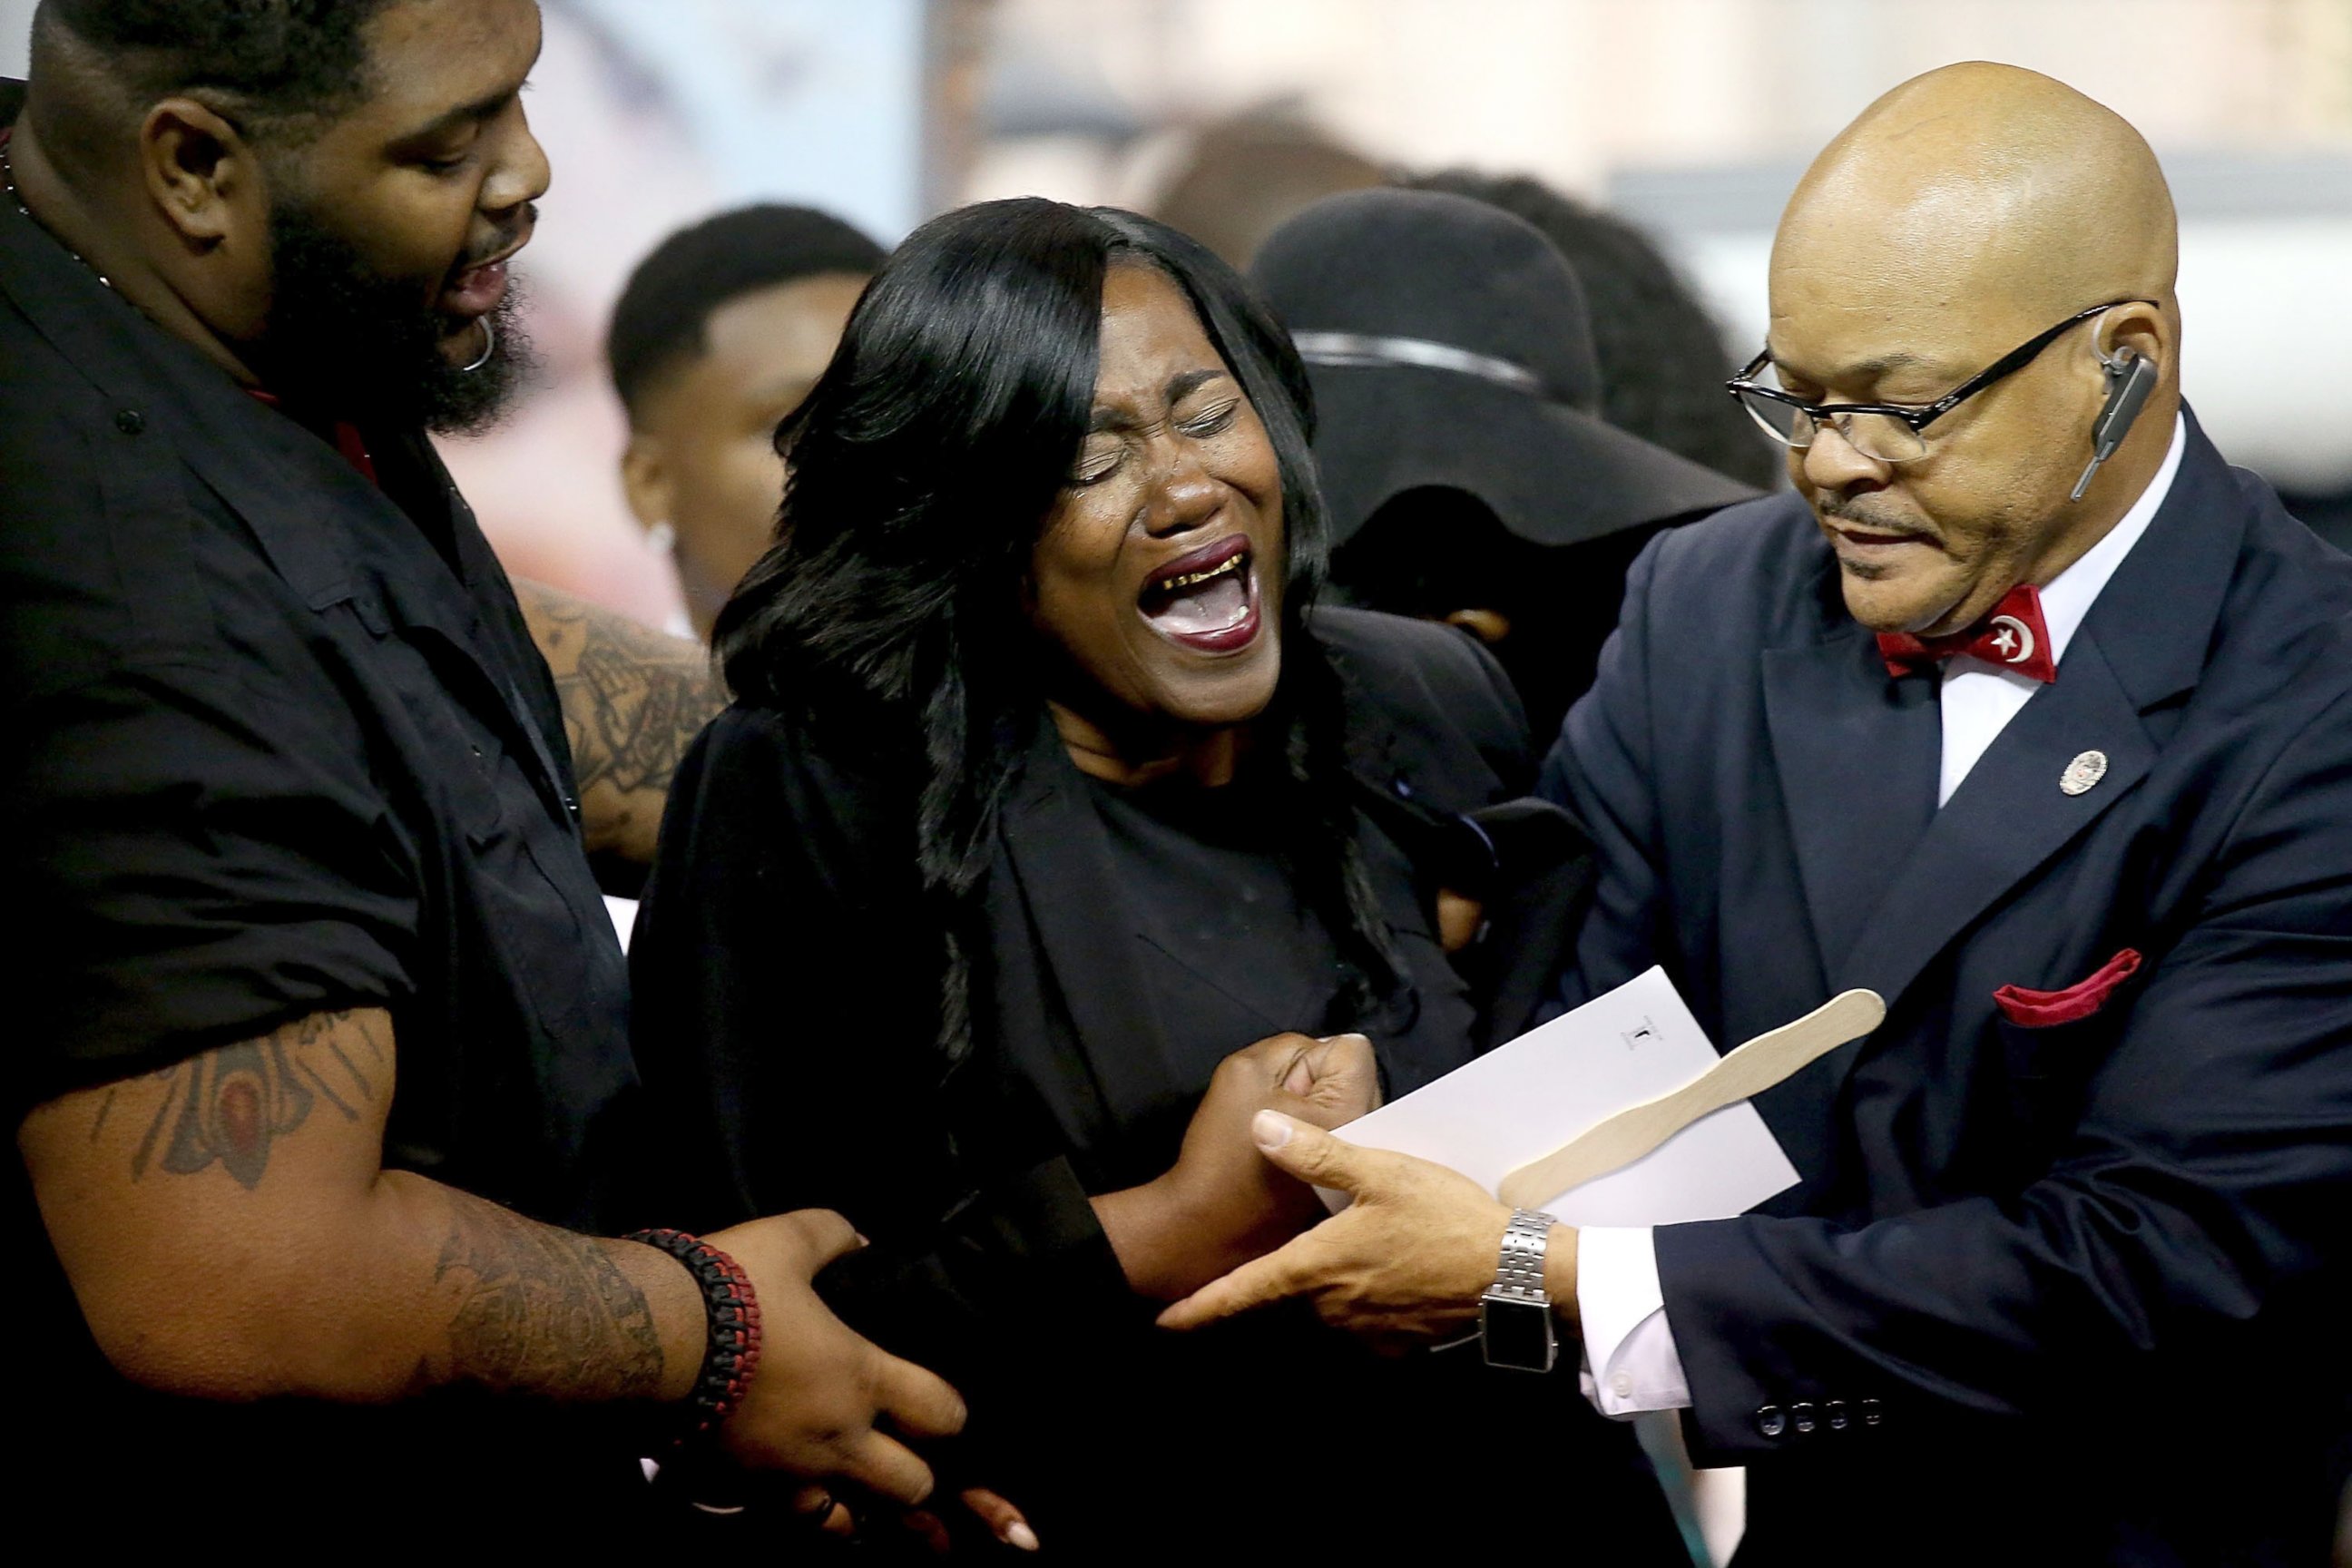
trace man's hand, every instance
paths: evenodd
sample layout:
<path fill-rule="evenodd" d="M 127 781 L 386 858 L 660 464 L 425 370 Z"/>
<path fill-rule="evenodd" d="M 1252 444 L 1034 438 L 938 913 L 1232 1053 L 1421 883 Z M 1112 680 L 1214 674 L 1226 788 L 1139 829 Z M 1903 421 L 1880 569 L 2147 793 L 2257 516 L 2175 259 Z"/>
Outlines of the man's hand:
<path fill-rule="evenodd" d="M 1357 1034 L 1318 1039 L 1290 1033 L 1264 1039 L 1228 1057 L 1220 1064 L 1189 1126 L 1176 1165 L 1155 1182 L 1094 1199 L 1097 1214 L 1133 1289 L 1147 1296 L 1171 1300 L 1294 1236 L 1323 1213 L 1312 1191 L 1261 1159 L 1250 1136 L 1251 1117 L 1270 1107 L 1321 1126 L 1341 1126 L 1378 1104 L 1378 1067 L 1369 1040 Z"/>
<path fill-rule="evenodd" d="M 800 1478 L 810 1484 L 784 1487 L 782 1504 L 829 1535 L 858 1534 L 869 1499 L 887 1505 L 883 1514 L 944 1553 L 950 1544 L 945 1526 L 924 1504 L 935 1485 L 928 1466 L 902 1441 L 950 1436 L 962 1426 L 966 1409 L 954 1389 L 933 1373 L 883 1351 L 842 1323 L 816 1295 L 810 1282 L 827 1264 L 866 1244 L 844 1217 L 833 1211 L 805 1210 L 750 1222 L 707 1237 L 742 1267 L 759 1298 L 762 1325 L 761 1363 L 746 1398 L 721 1431 L 721 1447 L 733 1468 L 698 1466 L 678 1483 L 697 1503 L 776 1497 L 779 1478 Z M 958 1500 L 1000 1541 L 1024 1551 L 1037 1550 L 1037 1538 L 1018 1508 L 992 1490 L 968 1488 Z"/>
<path fill-rule="evenodd" d="M 964 1403 L 950 1384 L 921 1368 L 888 1354 L 851 1331 L 824 1305 L 810 1283 L 824 1266 L 864 1245 L 845 1219 L 831 1211 L 809 1210 L 757 1220 L 712 1235 L 707 1240 L 733 1257 L 751 1281 L 761 1306 L 762 1354 L 752 1384 L 721 1435 L 728 1453 L 748 1470 L 782 1470 L 819 1479 L 838 1479 L 909 1508 L 925 1500 L 934 1486 L 929 1468 L 899 1440 L 947 1437 L 961 1428 L 965 1415 Z"/>
<path fill-rule="evenodd" d="M 1501 1238 L 1511 1211 L 1465 1176 L 1433 1163 L 1393 1152 L 1359 1148 L 1277 1112 L 1256 1116 L 1253 1128 L 1265 1159 L 1300 1181 L 1350 1193 L 1354 1205 L 1277 1249 L 1217 1279 L 1169 1308 L 1158 1320 L 1166 1328 L 1191 1329 L 1291 1296 L 1307 1297 L 1323 1321 L 1389 1349 L 1437 1342 L 1467 1332 L 1483 1293 L 1496 1277 Z M 1574 1231 L 1560 1226 L 1553 1230 L 1546 1270 L 1555 1303 L 1573 1303 Z"/>

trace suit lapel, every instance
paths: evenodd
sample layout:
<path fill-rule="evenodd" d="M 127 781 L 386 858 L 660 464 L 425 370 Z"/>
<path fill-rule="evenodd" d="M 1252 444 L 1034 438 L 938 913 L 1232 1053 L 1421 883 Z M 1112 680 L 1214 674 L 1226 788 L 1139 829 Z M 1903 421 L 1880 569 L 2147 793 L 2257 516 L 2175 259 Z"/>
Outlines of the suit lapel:
<path fill-rule="evenodd" d="M 1897 997 L 1944 946 L 2124 796 L 2150 768 L 2156 751 L 2134 703 L 2095 639 L 2085 630 L 2068 649 L 2063 679 L 2037 692 L 2003 730 L 1933 821 L 1874 912 L 1852 953 L 1832 971 L 1839 989 L 1861 985 Z M 2105 755 L 2106 771 L 2093 787 L 2073 795 L 2061 789 L 2060 779 L 2074 758 L 2093 750 Z"/>
<path fill-rule="evenodd" d="M 1940 715 L 1932 679 L 1890 679 L 1868 633 L 1848 622 L 1848 631 L 1823 642 L 1769 650 L 1761 657 L 1762 679 L 1773 755 L 1824 980 L 1854 944 L 1867 918 L 1933 816 L 1940 744 Z"/>
<path fill-rule="evenodd" d="M 1937 954 L 2130 792 L 2154 763 L 2156 746 L 2102 650 L 2085 631 L 2069 647 L 2062 680 L 2037 692 L 2001 732 L 1898 865 L 1843 960 L 1831 963 L 1829 994 L 1857 987 L 1876 991 L 1893 1007 Z M 1776 1127 L 1823 1126 L 1846 1077 L 1867 1045 L 1867 1040 L 1850 1044 L 1759 1098 L 1759 1107 Z M 2094 749 L 2105 755 L 2107 771 L 2092 789 L 2071 796 L 2058 787 L 2061 776 L 2076 755 Z"/>
<path fill-rule="evenodd" d="M 2191 417 L 2176 480 L 2156 519 L 2099 595 L 2063 658 L 2058 680 L 2035 693 L 1994 741 L 1906 854 L 1874 884 L 1877 894 L 1843 956 L 1830 959 L 1827 994 L 1857 986 L 1877 991 L 1893 1009 L 1935 958 L 2127 795 L 2154 765 L 2158 746 L 2142 715 L 2195 686 L 2243 540 L 2243 515 L 2223 464 Z M 1849 1045 L 1759 1099 L 1775 1127 L 1823 1125 L 1843 1081 L 1868 1041 Z M 2059 780 L 2078 755 L 2095 751 L 2105 759 L 2105 774 L 2080 795 L 2062 791 Z M 1801 844 L 1810 900 L 1815 866 Z M 1923 795 L 1933 802 L 1935 769 L 1931 763 Z M 1940 740 L 1940 718 L 1932 703 L 1927 710 Z M 1794 789 L 1783 758 L 1783 784 Z M 1801 777 L 1835 777 L 1833 769 Z"/>

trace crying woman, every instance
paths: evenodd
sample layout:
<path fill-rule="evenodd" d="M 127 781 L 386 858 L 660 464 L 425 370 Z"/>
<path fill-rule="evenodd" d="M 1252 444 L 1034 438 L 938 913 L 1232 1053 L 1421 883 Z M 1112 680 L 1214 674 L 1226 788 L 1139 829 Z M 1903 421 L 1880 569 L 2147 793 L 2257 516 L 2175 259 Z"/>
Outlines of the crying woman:
<path fill-rule="evenodd" d="M 1580 1545 L 1610 1564 L 1687 1561 L 1631 1432 L 1593 1415 L 1570 1383 L 1486 1368 L 1475 1349 L 1384 1362 L 1300 1318 L 1272 1317 L 1181 1340 L 1152 1329 L 1156 1307 L 1298 1232 L 1322 1213 L 1314 1195 L 1258 1159 L 1247 1123 L 1268 1104 L 1331 1127 L 1452 1069 L 1525 1026 L 1581 886 L 1582 838 L 1553 809 L 1523 801 L 1535 763 L 1511 688 L 1474 640 L 1444 626 L 1310 606 L 1325 565 L 1327 530 L 1308 455 L 1309 395 L 1291 342 L 1227 268 L 1175 231 L 1127 213 L 1021 199 L 953 212 L 910 237 L 866 290 L 831 367 L 777 437 L 790 468 L 778 539 L 720 616 L 714 639 L 736 697 L 679 771 L 635 944 L 638 1047 L 680 1214 L 708 1227 L 794 1207 L 838 1208 L 872 1241 L 819 1281 L 852 1326 L 956 1382 L 971 1407 L 967 1436 L 938 1462 L 942 1489 L 985 1485 L 1011 1498 L 1064 1561 L 1142 1562 L 1309 1544 L 1441 1562 L 1520 1543 L 1510 1523 L 1522 1499 L 1579 1493 Z"/>

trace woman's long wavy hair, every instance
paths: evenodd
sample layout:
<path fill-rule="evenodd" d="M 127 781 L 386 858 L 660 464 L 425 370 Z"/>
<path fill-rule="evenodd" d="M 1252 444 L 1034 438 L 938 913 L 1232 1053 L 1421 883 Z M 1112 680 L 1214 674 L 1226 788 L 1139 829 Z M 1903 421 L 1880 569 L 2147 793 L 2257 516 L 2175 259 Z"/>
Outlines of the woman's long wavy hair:
<path fill-rule="evenodd" d="M 1094 403 L 1102 289 L 1112 265 L 1150 266 L 1178 284 L 1264 424 L 1280 467 L 1286 561 L 1282 669 L 1274 700 L 1256 723 L 1283 756 L 1282 836 L 1303 900 L 1326 921 L 1351 973 L 1345 1009 L 1360 1018 L 1402 985 L 1402 969 L 1357 849 L 1339 681 L 1304 621 L 1326 573 L 1329 531 L 1311 459 L 1312 395 L 1291 340 L 1232 268 L 1184 235 L 1136 214 L 1024 198 L 967 206 L 923 225 L 891 257 L 859 300 L 829 369 L 776 435 L 790 470 L 776 545 L 753 567 L 716 622 L 714 646 L 739 700 L 845 721 L 863 745 L 921 759 L 923 778 L 912 831 L 918 868 L 947 937 L 939 1037 L 952 1060 L 966 1054 L 972 1031 L 970 953 L 982 950 L 978 898 L 1005 787 L 1045 710 L 1040 649 L 1021 606 L 1033 552 L 1080 449 Z"/>

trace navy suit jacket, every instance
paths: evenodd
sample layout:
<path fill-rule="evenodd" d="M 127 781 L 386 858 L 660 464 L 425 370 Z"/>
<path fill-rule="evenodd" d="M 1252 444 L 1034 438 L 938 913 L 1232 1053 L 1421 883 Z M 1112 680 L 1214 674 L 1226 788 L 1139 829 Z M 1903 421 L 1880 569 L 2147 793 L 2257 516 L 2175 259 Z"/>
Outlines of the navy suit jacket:
<path fill-rule="evenodd" d="M 1599 846 L 1598 899 L 1566 988 L 1575 1002 L 1662 963 L 1723 1049 L 1860 986 L 1887 999 L 1886 1023 L 1758 1100 L 1803 1180 L 1759 1214 L 1655 1233 L 1666 1314 L 1696 1401 L 1685 1425 L 1703 1462 L 1750 1464 L 1753 1558 L 1916 1562 L 2002 1551 L 2015 1562 L 2322 1562 L 2331 1518 L 2326 1451 L 2344 1429 L 2347 1253 L 2352 1251 L 2352 563 L 2287 516 L 2261 480 L 2228 468 L 2191 420 L 2174 488 L 2069 645 L 2057 682 L 2034 693 L 1940 811 L 1935 800 L 1942 736 L 1934 678 L 1892 679 L 1843 603 L 1834 560 L 1799 497 L 1768 497 L 1661 537 L 1633 567 L 1620 627 L 1547 765 L 1543 792 L 1578 810 Z M 2003 1016 L 1996 989 L 2070 987 L 2126 948 L 2145 961 L 2089 1018 L 2032 1029 Z M 2072 758 L 2098 750 L 2107 772 L 2081 795 L 2058 787 Z"/>

